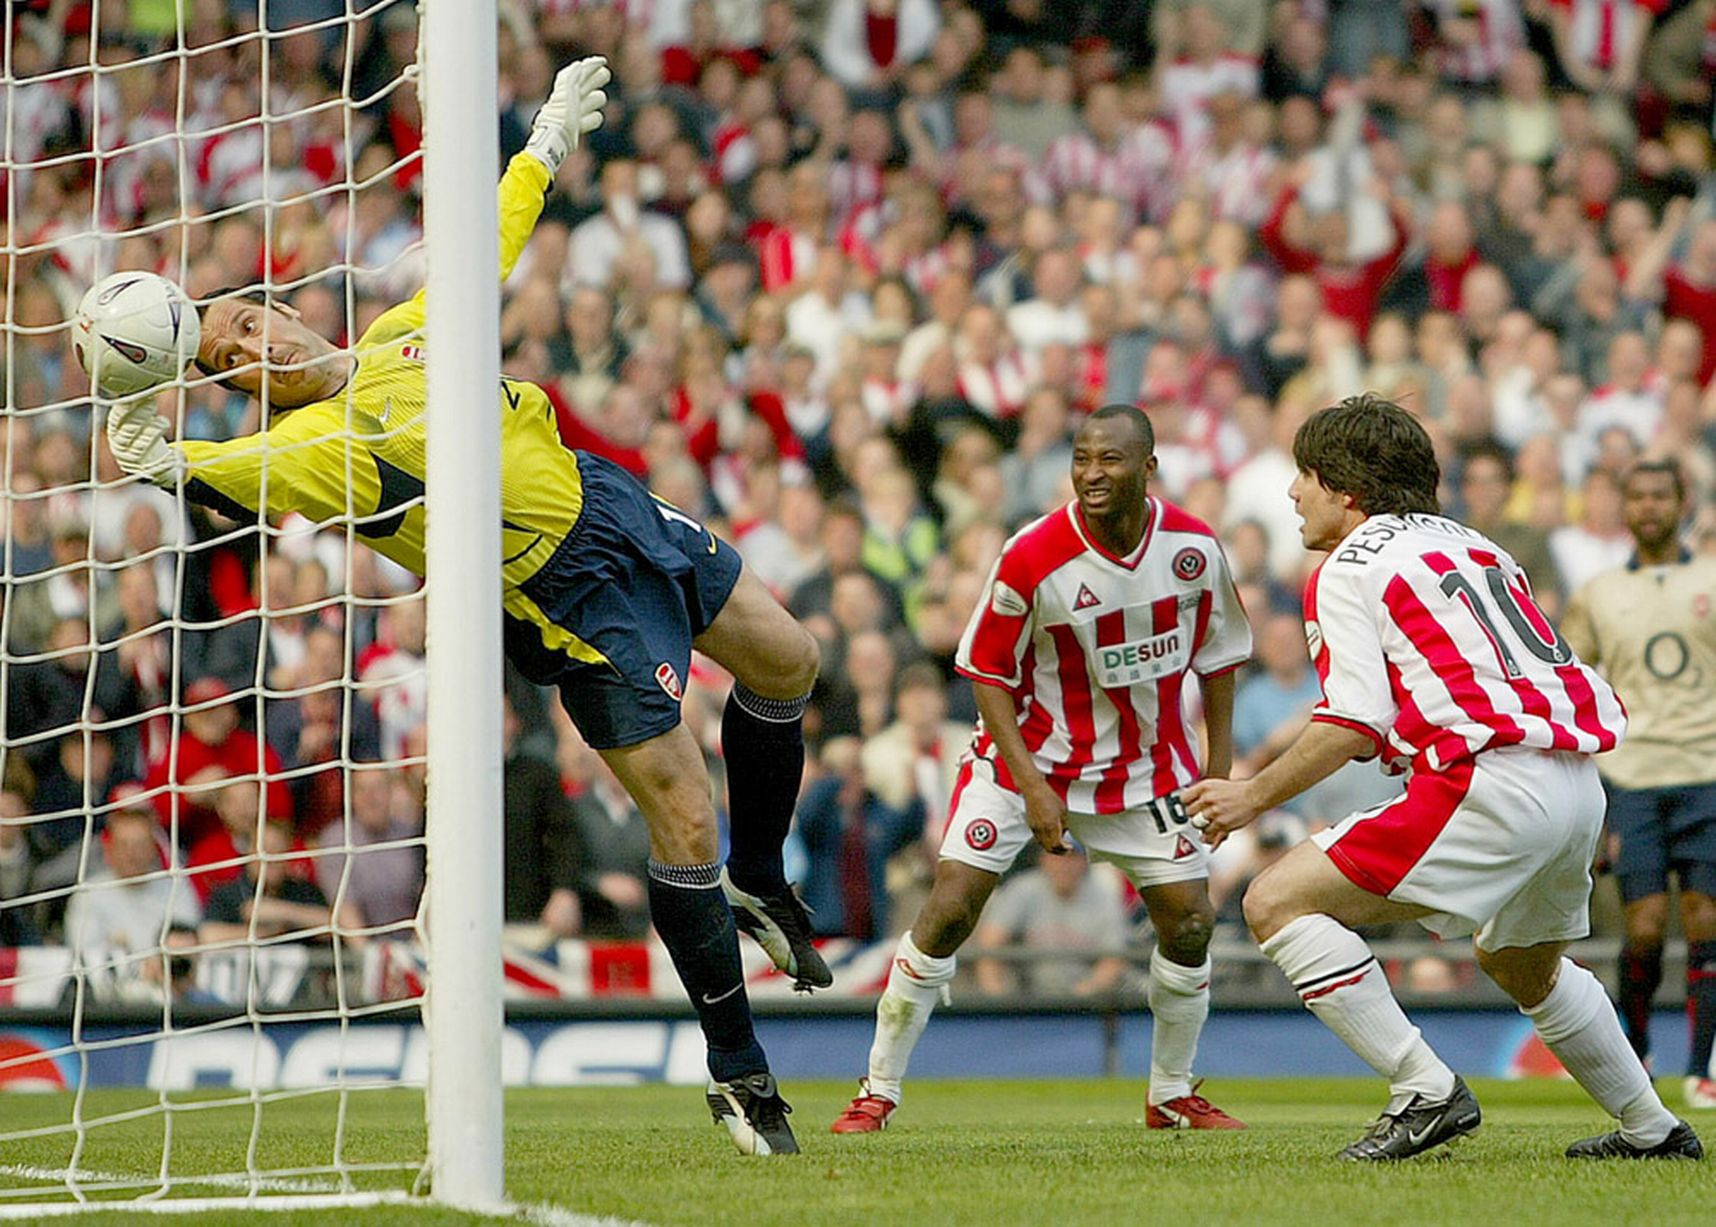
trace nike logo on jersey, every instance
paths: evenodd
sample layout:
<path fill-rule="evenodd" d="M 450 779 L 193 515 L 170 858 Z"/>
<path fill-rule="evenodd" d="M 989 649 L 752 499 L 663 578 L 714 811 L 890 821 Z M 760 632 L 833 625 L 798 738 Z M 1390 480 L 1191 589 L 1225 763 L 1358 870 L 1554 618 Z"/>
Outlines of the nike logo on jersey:
<path fill-rule="evenodd" d="M 705 993 L 702 998 L 703 1004 L 716 1004 L 736 994 L 744 986 L 742 981 L 722 994 L 714 996 Z"/>
<path fill-rule="evenodd" d="M 914 972 L 906 959 L 902 958 L 897 958 L 894 963 L 906 976 L 914 980 L 922 980 L 922 977 L 918 975 Z"/>
<path fill-rule="evenodd" d="M 1075 611 L 1081 610 L 1099 605 L 1101 601 L 1086 585 L 1081 583 L 1080 588 L 1073 605 Z"/>

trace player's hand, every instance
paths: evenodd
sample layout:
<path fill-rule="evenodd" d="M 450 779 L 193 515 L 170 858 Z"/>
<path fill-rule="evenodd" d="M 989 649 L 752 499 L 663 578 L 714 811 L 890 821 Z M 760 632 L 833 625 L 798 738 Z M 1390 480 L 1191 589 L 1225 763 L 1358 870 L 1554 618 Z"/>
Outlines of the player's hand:
<path fill-rule="evenodd" d="M 1044 784 L 1031 790 L 1026 797 L 1026 818 L 1034 838 L 1044 851 L 1053 855 L 1063 855 L 1072 850 L 1066 836 L 1066 809 L 1058 794 Z"/>
<path fill-rule="evenodd" d="M 559 70 L 549 97 L 533 120 L 526 150 L 544 164 L 552 175 L 557 173 L 568 154 L 577 147 L 582 135 L 595 131 L 603 123 L 603 110 L 608 100 L 603 88 L 612 77 L 604 56 L 592 56 L 574 62 Z"/>
<path fill-rule="evenodd" d="M 1263 811 L 1252 799 L 1251 782 L 1219 779 L 1204 779 L 1180 791 L 1180 797 L 1191 818 L 1192 825 L 1202 832 L 1207 847 L 1212 851 L 1219 847 L 1232 832 L 1251 824 Z"/>
<path fill-rule="evenodd" d="M 107 435 L 110 449 L 119 467 L 127 474 L 142 476 L 159 485 L 170 485 L 178 467 L 178 453 L 164 440 L 169 421 L 156 413 L 152 398 L 144 398 L 113 406 L 107 419 Z"/>

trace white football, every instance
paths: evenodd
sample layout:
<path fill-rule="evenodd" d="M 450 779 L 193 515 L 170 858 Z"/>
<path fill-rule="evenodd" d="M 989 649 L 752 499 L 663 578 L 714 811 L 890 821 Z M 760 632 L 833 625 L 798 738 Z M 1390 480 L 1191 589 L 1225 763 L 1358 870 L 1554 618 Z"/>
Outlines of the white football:
<path fill-rule="evenodd" d="M 82 367 L 91 376 L 94 388 L 102 397 L 117 399 L 142 393 L 177 378 L 196 355 L 200 340 L 200 318 L 193 304 L 177 284 L 154 273 L 139 270 L 115 272 L 91 287 L 80 302 L 73 324 L 73 341 Z"/>

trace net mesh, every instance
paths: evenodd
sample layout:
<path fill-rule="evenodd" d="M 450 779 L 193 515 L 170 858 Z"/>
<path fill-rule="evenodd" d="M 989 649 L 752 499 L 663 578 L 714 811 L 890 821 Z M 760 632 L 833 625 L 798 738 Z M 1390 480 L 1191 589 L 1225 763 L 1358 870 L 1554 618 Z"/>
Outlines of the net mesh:
<path fill-rule="evenodd" d="M 372 552 L 353 513 L 323 524 L 221 516 L 120 473 L 104 443 L 104 412 L 72 352 L 68 325 L 83 289 L 114 269 L 150 269 L 178 281 L 199 303 L 236 288 L 260 291 L 342 346 L 421 282 L 415 8 L 409 0 L 262 1 L 235 23 L 226 4 L 128 5 L 95 3 L 87 31 L 55 4 L 40 15 L 8 11 L 4 48 L 5 317 L 4 609 L 0 629 L 0 1006 L 41 1009 L 40 1025 L 0 1030 L 0 1087 L 63 1092 L 27 1100 L 9 1095 L 0 1135 L 0 1208 L 23 1201 L 199 1194 L 334 1194 L 410 1186 L 424 1159 L 420 1091 L 427 1059 L 420 1028 L 424 661 L 419 582 Z M 269 408 L 196 371 L 155 397 L 176 438 L 224 439 L 257 431 Z"/>

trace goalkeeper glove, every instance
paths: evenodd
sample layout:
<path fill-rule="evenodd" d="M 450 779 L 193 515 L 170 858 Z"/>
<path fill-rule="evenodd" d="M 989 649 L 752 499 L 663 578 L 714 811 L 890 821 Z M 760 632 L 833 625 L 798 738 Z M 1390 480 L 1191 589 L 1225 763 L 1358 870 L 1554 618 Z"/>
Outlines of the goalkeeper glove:
<path fill-rule="evenodd" d="M 109 412 L 107 420 L 107 435 L 110 449 L 118 465 L 125 473 L 144 477 L 158 485 L 170 485 L 176 477 L 180 466 L 180 455 L 164 438 L 169 422 L 156 413 L 152 400 L 145 398 L 114 406 Z"/>
<path fill-rule="evenodd" d="M 550 95 L 533 120 L 531 133 L 525 148 L 547 168 L 551 176 L 557 173 L 563 161 L 578 144 L 581 135 L 594 131 L 602 124 L 607 97 L 602 88 L 611 78 L 605 57 L 595 56 L 576 61 L 561 69 L 557 75 Z"/>

